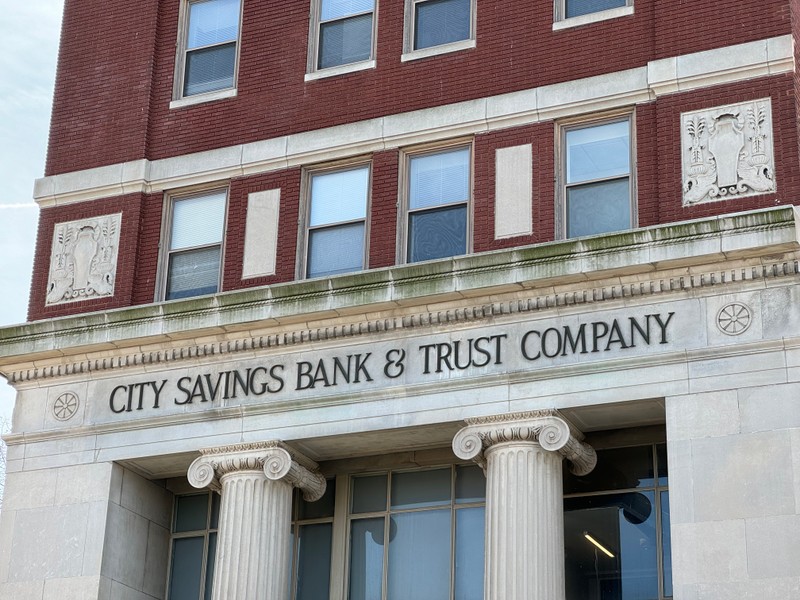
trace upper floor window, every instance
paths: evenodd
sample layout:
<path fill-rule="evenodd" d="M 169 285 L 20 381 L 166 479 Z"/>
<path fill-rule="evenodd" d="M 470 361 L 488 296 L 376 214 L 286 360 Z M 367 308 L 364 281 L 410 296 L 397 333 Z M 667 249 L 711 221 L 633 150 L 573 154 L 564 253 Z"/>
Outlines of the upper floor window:
<path fill-rule="evenodd" d="M 597 467 L 586 476 L 578 477 L 564 470 L 564 522 L 566 593 L 567 600 L 617 600 L 662 599 L 672 597 L 670 517 L 666 444 L 598 450 Z"/>
<path fill-rule="evenodd" d="M 169 237 L 161 246 L 166 249 L 162 262 L 163 299 L 168 300 L 215 293 L 219 290 L 227 191 L 219 190 L 187 197 L 171 198 L 167 207 L 167 225 L 164 229 L 168 232 Z"/>
<path fill-rule="evenodd" d="M 174 99 L 178 99 L 234 89 L 236 80 L 241 11 L 240 0 L 191 0 L 182 5 L 182 33 L 179 39 Z"/>
<path fill-rule="evenodd" d="M 471 194 L 471 149 L 468 145 L 449 149 L 410 155 L 407 157 L 406 212 L 406 262 L 415 262 L 466 254 L 468 247 L 468 217 Z"/>
<path fill-rule="evenodd" d="M 334 73 L 372 66 L 369 62 L 373 57 L 375 20 L 375 0 L 312 0 L 312 29 L 309 47 L 309 72 L 337 68 Z"/>
<path fill-rule="evenodd" d="M 363 270 L 366 262 L 366 218 L 369 194 L 370 166 L 366 164 L 334 171 L 309 173 L 309 188 L 305 262 L 305 277 L 318 277 Z"/>
<path fill-rule="evenodd" d="M 174 504 L 168 590 L 167 600 L 211 600 L 220 504 L 220 496 L 214 492 L 176 496 Z"/>
<path fill-rule="evenodd" d="M 405 11 L 405 39 L 403 60 L 406 60 L 475 46 L 475 0 L 406 0 Z"/>
<path fill-rule="evenodd" d="M 629 116 L 610 121 L 562 127 L 562 182 L 561 199 L 563 204 L 561 214 L 564 221 L 563 230 L 567 238 L 630 229 L 635 221 L 633 200 L 631 126 Z"/>
<path fill-rule="evenodd" d="M 590 23 L 623 16 L 633 14 L 633 0 L 557 0 L 554 29 L 558 29 Z"/>

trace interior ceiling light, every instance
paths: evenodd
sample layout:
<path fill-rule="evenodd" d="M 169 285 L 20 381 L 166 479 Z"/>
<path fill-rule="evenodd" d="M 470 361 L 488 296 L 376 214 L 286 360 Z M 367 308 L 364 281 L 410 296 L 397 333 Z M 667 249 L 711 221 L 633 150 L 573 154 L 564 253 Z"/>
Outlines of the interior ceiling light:
<path fill-rule="evenodd" d="M 599 549 L 609 557 L 614 559 L 614 554 L 611 552 L 587 532 L 584 532 L 584 537 L 591 543 Z"/>

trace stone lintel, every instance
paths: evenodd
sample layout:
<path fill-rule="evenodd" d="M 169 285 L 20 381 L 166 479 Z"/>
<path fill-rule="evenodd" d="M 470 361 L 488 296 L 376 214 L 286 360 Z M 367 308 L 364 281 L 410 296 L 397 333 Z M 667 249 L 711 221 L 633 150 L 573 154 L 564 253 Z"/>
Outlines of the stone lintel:
<path fill-rule="evenodd" d="M 584 435 L 555 409 L 516 413 L 468 419 L 464 422 L 468 425 L 459 431 L 454 438 L 452 448 L 458 458 L 473 460 L 485 469 L 486 461 L 483 453 L 493 445 L 508 442 L 528 442 L 537 443 L 545 450 L 558 453 L 571 462 L 571 472 L 577 475 L 585 475 L 593 470 L 597 460 L 595 450 L 583 441 Z"/>
<path fill-rule="evenodd" d="M 275 481 L 284 480 L 291 485 L 302 489 L 304 498 L 308 501 L 315 501 L 322 497 L 326 488 L 326 480 L 319 472 L 317 463 L 278 440 L 234 445 L 201 450 L 201 456 L 194 460 L 190 466 L 187 474 L 190 484 L 198 489 L 208 487 L 216 491 L 221 491 L 221 478 L 227 474 L 239 472 L 262 472 L 267 479 Z"/>

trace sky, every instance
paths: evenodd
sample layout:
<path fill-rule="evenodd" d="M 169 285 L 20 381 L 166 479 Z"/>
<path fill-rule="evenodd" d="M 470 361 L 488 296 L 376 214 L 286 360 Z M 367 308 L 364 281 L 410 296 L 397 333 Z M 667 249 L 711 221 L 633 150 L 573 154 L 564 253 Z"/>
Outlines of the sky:
<path fill-rule="evenodd" d="M 0 327 L 24 322 L 26 317 L 38 212 L 32 197 L 34 180 L 43 176 L 63 4 L 63 0 L 34 0 L 30 2 L 15 2 L 6 4 L 0 24 L 0 178 L 5 184 L 0 191 L 0 222 L 3 226 L 0 243 Z M 14 400 L 14 390 L 0 378 L 0 418 L 10 418 Z"/>

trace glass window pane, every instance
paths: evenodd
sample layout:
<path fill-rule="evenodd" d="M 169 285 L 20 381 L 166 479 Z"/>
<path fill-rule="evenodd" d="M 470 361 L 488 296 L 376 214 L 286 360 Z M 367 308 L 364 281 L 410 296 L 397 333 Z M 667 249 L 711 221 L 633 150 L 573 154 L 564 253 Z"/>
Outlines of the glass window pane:
<path fill-rule="evenodd" d="M 384 517 L 371 519 L 355 520 L 351 522 L 350 570 L 349 583 L 349 600 L 373 600 L 380 599 L 382 593 L 384 530 Z"/>
<path fill-rule="evenodd" d="M 200 2 L 194 2 L 190 4 L 188 37 L 187 42 L 187 48 L 189 49 L 236 40 L 238 36 L 239 20 L 239 0 L 207 0 Z"/>
<path fill-rule="evenodd" d="M 309 230 L 307 277 L 315 277 L 326 276 L 362 270 L 364 255 L 364 222 L 313 230 Z"/>
<path fill-rule="evenodd" d="M 655 498 L 653 492 L 633 492 L 628 493 L 564 499 L 566 585 L 568 600 L 636 600 L 658 598 L 658 579 Z"/>
<path fill-rule="evenodd" d="M 455 207 L 418 212 L 409 215 L 408 252 L 408 262 L 414 262 L 460 255 L 466 253 L 467 229 L 467 209 L 465 205 L 460 205 Z"/>
<path fill-rule="evenodd" d="M 431 207 L 454 202 L 464 202 L 469 199 L 470 171 L 470 148 L 461 148 L 454 150 L 435 154 L 415 156 L 410 159 L 410 175 L 409 208 L 414 209 Z"/>
<path fill-rule="evenodd" d="M 177 496 L 175 506 L 175 518 L 173 531 L 177 533 L 192 531 L 205 530 L 207 526 L 208 494 Z"/>
<path fill-rule="evenodd" d="M 567 183 L 576 183 L 584 181 L 627 175 L 630 171 L 629 121 L 624 121 L 577 129 L 568 130 L 566 134 L 567 154 Z"/>
<path fill-rule="evenodd" d="M 653 470 L 653 449 L 651 445 L 624 448 L 620 448 L 597 451 L 597 464 L 594 470 L 585 476 L 576 476 L 567 469 L 563 469 L 564 494 L 582 493 L 631 488 L 650 487 L 655 485 Z"/>
<path fill-rule="evenodd" d="M 456 510 L 455 576 L 455 600 L 483 600 L 484 564 L 485 512 L 484 507 L 476 507 Z"/>
<path fill-rule="evenodd" d="M 663 563 L 663 579 L 664 595 L 668 597 L 673 596 L 672 575 L 671 538 L 669 496 L 667 491 L 660 493 L 661 509 L 661 523 L 662 541 Z"/>
<path fill-rule="evenodd" d="M 302 497 L 302 493 L 298 493 L 297 499 L 298 503 L 298 520 L 312 519 L 333 517 L 334 512 L 335 494 L 335 479 L 328 479 L 324 495 L 319 500 L 312 502 L 307 502 Z"/>
<path fill-rule="evenodd" d="M 658 475 L 659 479 L 658 484 L 664 486 L 668 485 L 668 474 L 667 451 L 667 444 L 658 444 L 656 447 L 658 471 Z"/>
<path fill-rule="evenodd" d="M 352 499 L 351 512 L 355 514 L 362 513 L 385 511 L 387 504 L 387 474 L 373 476 L 355 477 L 352 480 Z"/>
<path fill-rule="evenodd" d="M 214 247 L 201 249 L 172 254 L 169 262 L 166 297 L 167 300 L 183 298 L 213 293 L 217 292 L 219 279 L 220 249 L 218 245 Z"/>
<path fill-rule="evenodd" d="M 566 0 L 566 17 L 572 17 L 601 11 L 613 8 L 622 7 L 626 5 L 626 0 Z"/>
<path fill-rule="evenodd" d="M 231 43 L 192 51 L 186 53 L 186 65 L 184 77 L 184 95 L 189 96 L 233 87 L 234 81 L 236 54 L 236 43 Z"/>
<path fill-rule="evenodd" d="M 345 17 L 349 15 L 374 10 L 374 0 L 322 0 L 320 20 L 323 21 Z"/>
<path fill-rule="evenodd" d="M 322 69 L 370 59 L 371 54 L 372 40 L 372 12 L 364 15 L 321 24 L 320 29 L 318 68 Z"/>
<path fill-rule="evenodd" d="M 391 487 L 391 509 L 399 509 L 419 508 L 451 503 L 451 472 L 449 468 L 441 469 L 407 472 L 393 473 Z"/>
<path fill-rule="evenodd" d="M 210 533 L 209 538 L 208 557 L 205 578 L 205 591 L 204 600 L 211 600 L 212 596 L 212 592 L 214 572 L 217 541 L 217 533 Z"/>
<path fill-rule="evenodd" d="M 451 511 L 449 509 L 395 514 L 390 517 L 390 535 L 388 569 L 388 600 L 396 600 L 423 599 L 428 600 L 449 600 L 450 594 Z"/>
<path fill-rule="evenodd" d="M 311 183 L 311 204 L 309 222 L 310 227 L 366 218 L 366 214 L 369 174 L 369 167 L 365 166 L 356 169 L 313 175 Z"/>
<path fill-rule="evenodd" d="M 427 2 L 417 3 L 416 7 L 414 37 L 414 49 L 420 49 L 453 42 L 469 39 L 471 26 L 471 0 L 428 0 Z"/>
<path fill-rule="evenodd" d="M 567 189 L 567 237 L 575 237 L 629 229 L 631 225 L 631 204 L 628 178 L 620 179 L 572 187 Z"/>
<path fill-rule="evenodd" d="M 171 574 L 170 572 L 169 595 L 170 600 L 198 600 L 201 589 L 201 575 L 203 556 L 204 537 L 181 538 L 173 540 Z"/>
<path fill-rule="evenodd" d="M 462 466 L 456 467 L 456 472 L 455 497 L 456 503 L 462 503 L 481 502 L 485 500 L 486 479 L 481 468 L 475 465 L 473 466 Z"/>
<path fill-rule="evenodd" d="M 226 192 L 222 191 L 211 195 L 178 200 L 174 202 L 170 243 L 170 250 L 176 250 L 221 242 L 223 234 Z"/>
<path fill-rule="evenodd" d="M 218 527 L 220 504 L 221 498 L 220 494 L 216 493 L 211 493 L 212 501 L 211 514 L 210 525 L 210 529 L 217 529 Z"/>
<path fill-rule="evenodd" d="M 296 600 L 316 600 L 327 598 L 329 593 L 331 554 L 332 524 L 328 523 L 307 525 L 299 527 L 299 548 L 297 574 L 298 578 Z"/>

